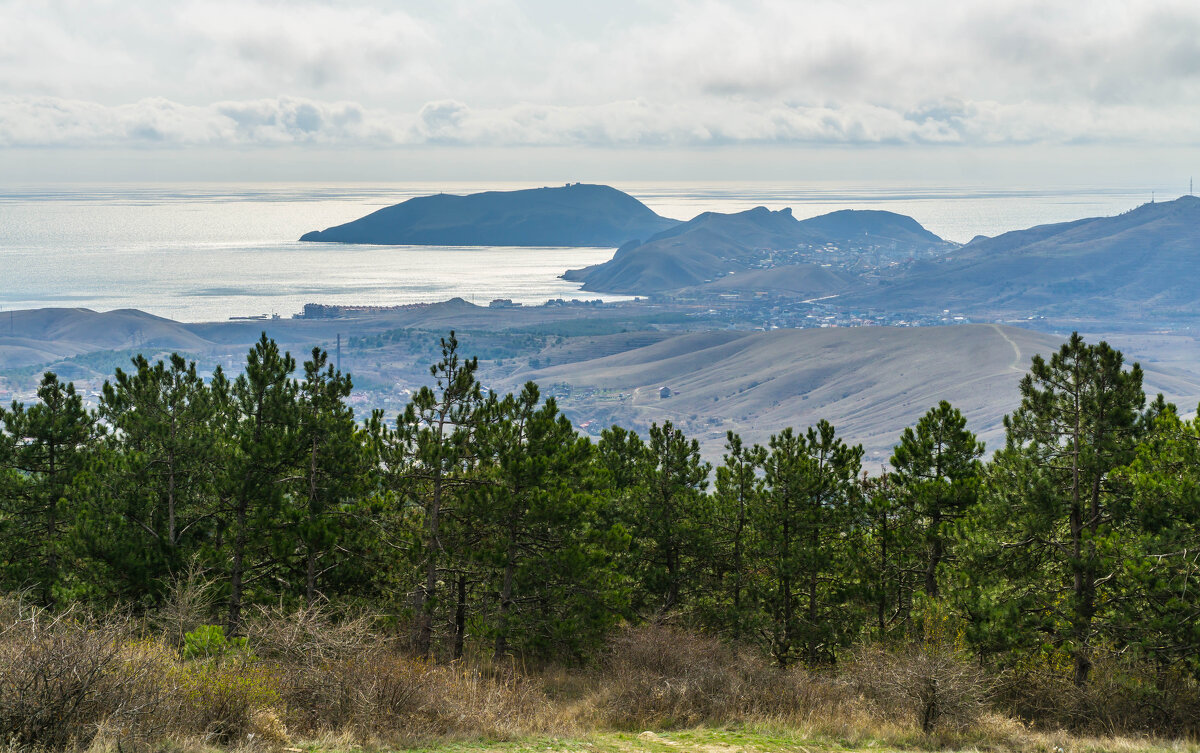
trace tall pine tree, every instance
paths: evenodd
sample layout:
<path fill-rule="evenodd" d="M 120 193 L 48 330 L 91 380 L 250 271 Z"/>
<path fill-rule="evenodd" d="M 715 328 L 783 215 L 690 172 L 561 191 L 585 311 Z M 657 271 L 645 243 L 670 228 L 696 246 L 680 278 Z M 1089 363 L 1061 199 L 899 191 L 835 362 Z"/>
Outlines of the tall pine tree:
<path fill-rule="evenodd" d="M 86 410 L 73 384 L 61 382 L 54 373 L 46 372 L 37 391 L 38 402 L 28 407 L 14 402 L 9 410 L 0 408 L 0 423 L 3 427 L 5 449 L 2 454 L 8 471 L 3 491 L 3 529 L 0 533 L 4 569 L 8 588 L 30 587 L 44 606 L 56 606 L 67 587 L 71 574 L 70 529 L 79 510 L 80 496 L 77 480 L 89 461 L 98 433 L 95 417 Z"/>

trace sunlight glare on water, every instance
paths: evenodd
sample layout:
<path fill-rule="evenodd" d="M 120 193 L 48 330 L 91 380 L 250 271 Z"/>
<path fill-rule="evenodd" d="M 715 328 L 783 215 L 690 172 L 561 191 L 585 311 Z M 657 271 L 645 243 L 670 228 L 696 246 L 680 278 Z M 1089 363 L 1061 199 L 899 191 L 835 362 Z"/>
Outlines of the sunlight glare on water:
<path fill-rule="evenodd" d="M 388 305 L 445 300 L 457 296 L 484 305 L 498 297 L 533 305 L 552 298 L 623 299 L 579 291 L 577 285 L 557 278 L 564 270 L 607 261 L 614 249 L 408 246 L 404 247 L 301 243 L 295 240 L 305 232 L 343 223 L 413 196 L 536 187 L 526 184 L 410 184 L 386 185 L 242 184 L 0 186 L 0 308 L 13 309 L 45 307 L 136 308 L 183 321 L 221 320 L 230 316 L 298 312 L 305 303 Z M 892 188 L 780 184 L 629 184 L 616 184 L 663 215 L 685 220 L 704 211 L 735 212 L 763 205 L 775 210 L 790 206 L 798 219 L 840 209 L 884 209 L 912 216 L 933 232 L 955 242 L 1034 225 L 1123 212 L 1148 200 L 1141 189 L 1090 189 L 984 190 L 977 187 Z"/>

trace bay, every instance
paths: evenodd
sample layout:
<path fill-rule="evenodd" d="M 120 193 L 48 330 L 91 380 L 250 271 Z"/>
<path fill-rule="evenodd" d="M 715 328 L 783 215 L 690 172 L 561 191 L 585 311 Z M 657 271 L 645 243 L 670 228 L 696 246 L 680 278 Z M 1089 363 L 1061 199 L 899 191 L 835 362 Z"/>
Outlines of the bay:
<path fill-rule="evenodd" d="M 533 187 L 526 183 L 405 183 L 378 185 L 283 184 L 93 184 L 0 186 L 0 308 L 13 309 L 48 307 L 135 308 L 182 321 L 204 321 L 259 314 L 292 315 L 306 303 L 392 305 L 463 298 L 483 306 L 497 297 L 534 305 L 553 298 L 618 300 L 624 298 L 580 291 L 577 285 L 557 278 L 565 270 L 608 260 L 614 249 L 400 246 L 298 243 L 301 233 L 342 223 L 413 196 Z M 786 183 L 630 183 L 616 185 L 663 215 L 685 220 L 703 211 L 736 212 L 762 205 L 775 210 L 790 206 L 799 219 L 839 209 L 884 209 L 912 216 L 936 234 L 957 242 L 1040 224 L 1123 212 L 1151 199 L 1147 189 L 1103 187 L 870 186 Z"/>

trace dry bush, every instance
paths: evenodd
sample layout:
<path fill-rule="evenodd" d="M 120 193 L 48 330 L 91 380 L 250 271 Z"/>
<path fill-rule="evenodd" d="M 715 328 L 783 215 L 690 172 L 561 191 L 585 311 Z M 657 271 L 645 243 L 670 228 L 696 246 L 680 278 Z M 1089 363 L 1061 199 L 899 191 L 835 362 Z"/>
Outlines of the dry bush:
<path fill-rule="evenodd" d="M 862 648 L 844 674 L 864 696 L 875 702 L 880 715 L 906 723 L 914 723 L 925 734 L 941 731 L 962 732 L 978 723 L 987 710 L 990 685 L 984 674 L 965 651 L 950 646 L 926 643 L 891 649 L 877 646 Z"/>
<path fill-rule="evenodd" d="M 207 577 L 203 569 L 197 561 L 192 561 L 186 570 L 171 581 L 164 600 L 150 622 L 169 644 L 178 648 L 183 647 L 185 635 L 212 621 L 216 599 L 213 580 Z"/>
<path fill-rule="evenodd" d="M 1194 678 L 1174 668 L 1154 666 L 1131 660 L 1103 657 L 1096 659 L 1087 686 L 1075 687 L 1069 669 L 1052 657 L 1031 657 L 1015 668 L 1001 675 L 997 685 L 997 704 L 1014 716 L 1042 729 L 1068 729 L 1078 733 L 1105 735 L 1141 734 L 1200 737 L 1200 686 Z"/>
<path fill-rule="evenodd" d="M 288 712 L 289 729 L 308 736 L 348 731 L 358 738 L 373 736 L 409 740 L 442 735 L 504 737 L 545 731 L 554 715 L 540 684 L 526 677 L 491 675 L 464 665 L 437 666 L 380 647 L 358 656 L 340 659 L 318 666 L 285 666 L 281 689 Z"/>
<path fill-rule="evenodd" d="M 601 689 L 600 709 L 606 723 L 625 728 L 670 727 L 708 722 L 719 724 L 754 720 L 793 721 L 853 714 L 854 699 L 848 688 L 835 679 L 796 667 L 785 671 L 769 665 L 758 653 L 732 648 L 716 638 L 685 632 L 667 626 L 655 625 L 622 630 L 613 640 L 600 677 Z"/>
<path fill-rule="evenodd" d="M 288 711 L 288 726 L 303 734 L 311 735 L 329 731 L 350 730 L 360 735 L 381 731 L 393 731 L 421 707 L 425 668 L 416 662 L 373 650 L 358 656 L 342 658 L 320 664 L 293 664 L 280 666 L 282 699 Z"/>
<path fill-rule="evenodd" d="M 262 713 L 272 713 L 281 705 L 280 680 L 277 672 L 250 656 L 234 656 L 182 661 L 174 664 L 164 676 L 164 682 L 170 694 L 171 703 L 164 715 L 173 731 L 179 734 L 199 736 L 207 742 L 227 743 L 245 739 L 248 734 L 258 731 L 257 720 Z"/>
<path fill-rule="evenodd" d="M 325 603 L 318 604 L 289 611 L 281 607 L 261 607 L 246 620 L 245 629 L 249 644 L 257 656 L 290 665 L 302 666 L 306 665 L 315 666 L 347 659 L 384 644 L 384 639 L 376 629 L 377 619 L 371 614 L 362 614 L 339 618 L 332 613 Z"/>
<path fill-rule="evenodd" d="M 289 730 L 308 736 L 347 732 L 359 739 L 382 736 L 392 739 L 412 739 L 443 734 L 506 736 L 545 729 L 548 705 L 541 685 L 510 671 L 493 672 L 461 663 L 436 666 L 405 653 L 400 644 L 381 635 L 375 627 L 378 621 L 368 614 L 337 619 L 325 606 L 319 605 L 290 612 L 277 608 L 260 609 L 245 625 L 251 651 L 260 659 L 270 664 L 278 678 L 277 686 Z"/>
<path fill-rule="evenodd" d="M 88 746 L 102 729 L 108 738 L 131 745 L 157 737 L 162 731 L 159 720 L 168 695 L 158 679 L 164 668 L 161 654 L 134 639 L 133 626 L 127 619 L 111 617 L 103 622 L 84 621 L 69 613 L 54 616 L 39 610 L 18 610 L 16 618 L 0 626 L 0 735 L 14 747 L 62 750 Z"/>
<path fill-rule="evenodd" d="M 372 628 L 374 620 L 366 615 L 340 621 L 333 618 L 323 604 L 288 612 L 278 607 L 262 608 L 246 622 L 247 637 L 255 655 L 272 663 L 279 674 L 279 690 L 292 728 L 306 734 L 348 729 L 360 735 L 379 730 L 393 731 L 392 727 L 410 716 L 419 705 L 424 665 L 396 655 Z"/>
<path fill-rule="evenodd" d="M 437 734 L 466 734 L 500 738 L 544 732 L 553 729 L 557 720 L 556 710 L 548 700 L 544 687 L 537 679 L 513 670 L 488 672 L 462 663 L 431 668 L 427 675 L 422 716 L 430 731 Z"/>

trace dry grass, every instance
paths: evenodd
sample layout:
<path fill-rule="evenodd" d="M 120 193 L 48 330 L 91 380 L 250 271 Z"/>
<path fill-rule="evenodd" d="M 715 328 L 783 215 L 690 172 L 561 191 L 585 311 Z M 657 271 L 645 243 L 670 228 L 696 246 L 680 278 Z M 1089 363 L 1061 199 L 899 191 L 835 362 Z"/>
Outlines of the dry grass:
<path fill-rule="evenodd" d="M 51 616 L 10 600 L 0 602 L 0 735 L 11 750 L 139 751 L 279 750 L 300 745 L 325 749 L 392 748 L 417 744 L 454 747 L 453 740 L 508 740 L 513 750 L 550 735 L 594 739 L 608 734 L 615 749 L 630 750 L 627 735 L 651 728 L 686 739 L 697 726 L 722 739 L 703 749 L 767 750 L 825 746 L 1003 750 L 1140 751 L 1170 747 L 1113 734 L 1085 737 L 1043 730 L 987 708 L 986 685 L 960 653 L 923 650 L 865 650 L 853 664 L 837 673 L 775 668 L 751 651 L 732 648 L 717 639 L 659 625 L 620 630 L 599 665 L 587 670 L 549 669 L 532 673 L 514 665 L 434 664 L 415 659 L 378 629 L 370 615 L 334 618 L 321 607 L 289 614 L 277 609 L 260 610 L 248 623 L 249 647 L 194 659 L 183 659 L 177 634 L 197 610 L 181 609 L 151 633 L 129 618 L 86 619 L 73 613 Z M 1032 687 L 1025 700 L 1043 703 L 1052 689 Z M 1014 681 L 999 688 L 1000 703 L 1013 703 Z M 937 715 L 928 717 L 930 680 L 936 688 Z M 1183 713 L 1189 696 L 1177 692 L 1173 714 Z M 1179 743 L 1170 750 L 1195 750 Z"/>
<path fill-rule="evenodd" d="M 717 639 L 663 626 L 652 625 L 624 630 L 614 638 L 603 666 L 594 678 L 597 690 L 596 706 L 605 725 L 626 729 L 683 727 L 702 723 L 715 724 L 767 720 L 809 723 L 843 715 L 852 715 L 858 702 L 851 687 L 833 677 L 796 668 L 784 672 L 768 665 L 761 656 L 747 649 L 734 649 Z"/>
<path fill-rule="evenodd" d="M 1103 656 L 1094 665 L 1089 684 L 1082 688 L 1075 687 L 1067 672 L 1057 671 L 1046 662 L 1029 661 L 1026 665 L 1001 675 L 996 689 L 996 705 L 1015 717 L 1042 728 L 1065 728 L 1081 734 L 1100 735 L 1138 734 L 1143 735 L 1161 734 L 1167 731 L 1190 738 L 1200 738 L 1200 687 L 1195 680 L 1172 667 L 1159 668 Z"/>

